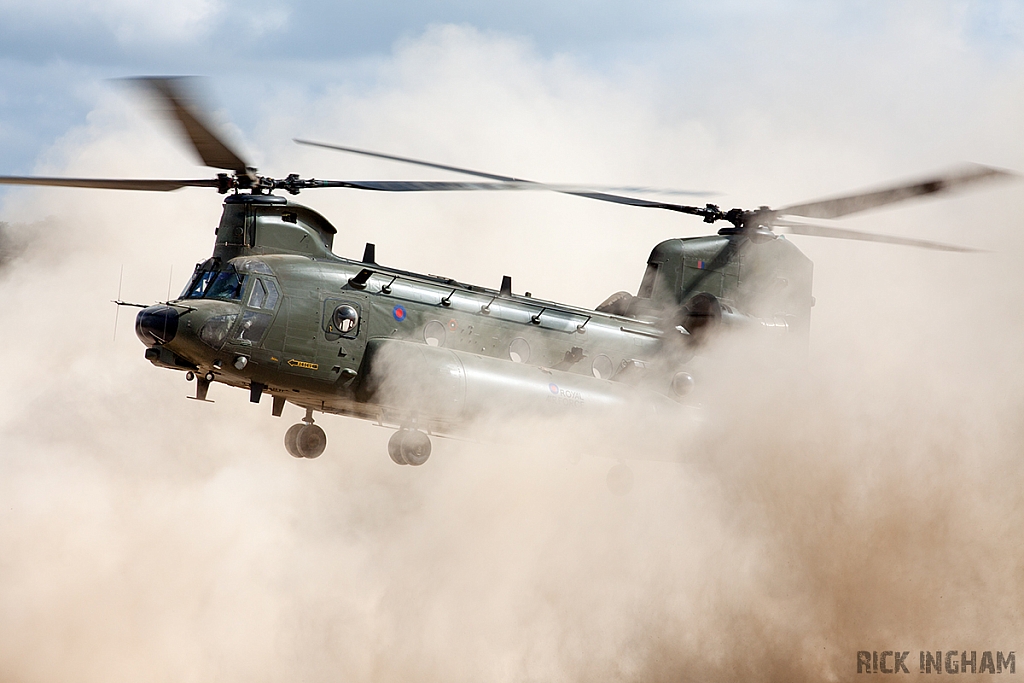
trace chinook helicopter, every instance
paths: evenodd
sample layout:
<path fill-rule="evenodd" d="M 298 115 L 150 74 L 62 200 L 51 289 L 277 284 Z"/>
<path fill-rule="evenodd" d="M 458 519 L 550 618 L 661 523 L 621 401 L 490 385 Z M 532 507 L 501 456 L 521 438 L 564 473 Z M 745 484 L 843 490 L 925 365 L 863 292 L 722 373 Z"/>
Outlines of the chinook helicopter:
<path fill-rule="evenodd" d="M 286 402 L 305 409 L 305 418 L 285 431 L 286 451 L 298 458 L 316 458 L 324 452 L 328 437 L 312 416 L 317 412 L 352 416 L 395 428 L 387 449 L 394 463 L 424 465 L 431 453 L 430 435 L 449 435 L 487 410 L 599 412 L 628 405 L 670 414 L 687 401 L 695 382 L 687 365 L 717 328 L 738 327 L 807 340 L 812 304 L 812 263 L 782 233 L 869 241 L 951 251 L 975 251 L 964 247 L 881 235 L 798 221 L 790 217 L 830 219 L 1010 175 L 1004 170 L 978 166 L 891 187 L 783 207 L 721 210 L 717 205 L 692 206 L 626 196 L 624 189 L 553 185 L 354 148 L 302 140 L 301 144 L 475 176 L 475 181 L 357 181 L 261 176 L 214 131 L 185 78 L 132 78 L 156 97 L 207 166 L 222 171 L 213 178 L 174 180 L 2 176 L 0 183 L 169 192 L 186 187 L 214 188 L 225 197 L 212 255 L 197 266 L 179 298 L 153 305 L 114 303 L 141 307 L 134 326 L 151 364 L 183 372 L 195 385 L 195 400 L 206 402 L 210 385 L 217 382 L 248 390 L 254 404 L 269 394 L 272 416 L 281 416 Z M 331 251 L 336 228 L 322 215 L 283 196 L 323 187 L 387 192 L 544 190 L 613 203 L 678 212 L 725 225 L 713 235 L 665 240 L 653 248 L 636 294 L 618 292 L 592 310 L 513 293 L 510 276 L 495 290 L 378 264 L 373 243 L 357 261 L 338 256 Z"/>

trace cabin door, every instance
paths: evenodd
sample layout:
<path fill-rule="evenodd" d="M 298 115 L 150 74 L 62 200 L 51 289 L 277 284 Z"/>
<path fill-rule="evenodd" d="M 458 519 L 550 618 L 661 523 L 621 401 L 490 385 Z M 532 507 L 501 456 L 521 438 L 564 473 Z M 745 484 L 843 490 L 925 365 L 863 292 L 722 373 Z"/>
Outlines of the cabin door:
<path fill-rule="evenodd" d="M 337 295 L 333 294 L 323 298 L 321 308 L 321 322 L 318 343 L 318 360 L 324 368 L 329 368 L 332 375 L 343 383 L 354 378 L 361 362 L 365 350 L 368 331 L 369 300 L 364 294 L 347 291 Z"/>

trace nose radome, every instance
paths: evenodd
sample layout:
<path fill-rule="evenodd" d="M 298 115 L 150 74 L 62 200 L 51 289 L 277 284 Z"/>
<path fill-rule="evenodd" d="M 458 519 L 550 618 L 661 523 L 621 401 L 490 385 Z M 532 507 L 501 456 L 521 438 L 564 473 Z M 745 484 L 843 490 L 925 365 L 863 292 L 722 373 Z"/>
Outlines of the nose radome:
<path fill-rule="evenodd" d="M 162 305 L 154 305 L 141 310 L 136 319 L 135 331 L 138 337 L 147 347 L 166 344 L 174 338 L 177 331 L 179 314 L 173 307 Z"/>

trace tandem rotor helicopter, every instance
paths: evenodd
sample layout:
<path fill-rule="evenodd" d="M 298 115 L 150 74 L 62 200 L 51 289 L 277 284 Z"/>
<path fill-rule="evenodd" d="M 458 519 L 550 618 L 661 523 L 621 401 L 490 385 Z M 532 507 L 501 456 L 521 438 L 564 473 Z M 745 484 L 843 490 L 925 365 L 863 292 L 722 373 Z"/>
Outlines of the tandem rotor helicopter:
<path fill-rule="evenodd" d="M 605 188 L 554 185 L 329 144 L 297 140 L 304 144 L 475 176 L 475 181 L 360 181 L 262 176 L 213 131 L 186 78 L 132 78 L 156 97 L 177 122 L 205 165 L 222 171 L 212 178 L 175 180 L 0 176 L 0 184 L 159 191 L 206 186 L 226 195 L 212 255 L 198 265 L 179 298 L 141 308 L 134 327 L 151 364 L 183 372 L 197 384 L 194 398 L 203 402 L 215 381 L 248 390 L 254 404 L 269 393 L 273 416 L 281 416 L 286 402 L 304 408 L 306 417 L 285 432 L 285 449 L 296 458 L 315 458 L 325 451 L 327 435 L 313 420 L 314 411 L 367 419 L 396 429 L 388 444 L 389 456 L 398 464 L 423 465 L 431 453 L 430 434 L 452 434 L 475 416 L 494 408 L 539 412 L 608 410 L 628 405 L 660 413 L 679 409 L 695 383 L 687 365 L 715 328 L 735 326 L 807 339 L 812 301 L 812 262 L 779 233 L 871 241 L 951 251 L 974 251 L 963 247 L 860 232 L 790 218 L 830 219 L 1010 175 L 1007 171 L 980 166 L 881 189 L 783 207 L 723 210 L 712 204 L 694 206 L 630 197 Z M 331 252 L 336 229 L 324 216 L 281 195 L 319 188 L 342 188 L 388 192 L 548 190 L 596 200 L 692 215 L 724 226 L 713 235 L 665 240 L 653 248 L 636 295 L 620 291 L 592 310 L 513 293 L 509 276 L 496 290 L 377 264 L 373 244 L 367 244 L 361 260 L 344 259 Z"/>

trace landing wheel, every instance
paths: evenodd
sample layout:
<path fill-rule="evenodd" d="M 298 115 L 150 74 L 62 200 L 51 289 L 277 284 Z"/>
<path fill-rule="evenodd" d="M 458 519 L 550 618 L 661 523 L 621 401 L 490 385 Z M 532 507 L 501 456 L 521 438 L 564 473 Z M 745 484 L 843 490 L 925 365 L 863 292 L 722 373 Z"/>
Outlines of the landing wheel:
<path fill-rule="evenodd" d="M 426 434 L 417 430 L 402 429 L 393 434 L 388 444 L 388 452 L 392 460 L 398 464 L 419 466 L 425 463 L 431 454 L 431 442 Z"/>
<path fill-rule="evenodd" d="M 285 436 L 285 445 L 287 450 L 293 457 L 313 459 L 321 455 L 325 450 L 327 443 L 327 438 L 325 433 L 318 425 L 312 424 L 298 423 L 289 428 Z"/>
<path fill-rule="evenodd" d="M 403 439 L 405 431 L 403 430 L 399 430 L 394 433 L 389 440 L 388 445 L 388 453 L 393 462 L 400 465 L 407 465 L 401 451 L 401 443 Z"/>
<path fill-rule="evenodd" d="M 431 452 L 431 443 L 428 436 L 423 432 L 416 430 L 405 431 L 405 435 L 401 442 L 401 453 L 405 461 L 409 464 L 415 466 L 423 465 L 429 457 Z"/>
<path fill-rule="evenodd" d="M 630 492 L 633 486 L 634 477 L 631 469 L 623 463 L 618 463 L 611 468 L 607 474 L 606 481 L 609 490 L 613 495 L 623 496 Z"/>
<path fill-rule="evenodd" d="M 287 431 L 284 438 L 285 446 L 288 453 L 295 458 L 305 457 L 299 453 L 297 449 L 297 441 L 298 433 L 307 426 L 302 423 L 298 423 L 291 426 Z"/>
<path fill-rule="evenodd" d="M 304 457 L 311 459 L 318 457 L 324 452 L 327 444 L 327 437 L 323 429 L 317 425 L 313 424 L 306 424 L 303 429 L 299 431 L 296 440 L 297 451 Z"/>

